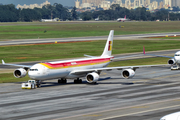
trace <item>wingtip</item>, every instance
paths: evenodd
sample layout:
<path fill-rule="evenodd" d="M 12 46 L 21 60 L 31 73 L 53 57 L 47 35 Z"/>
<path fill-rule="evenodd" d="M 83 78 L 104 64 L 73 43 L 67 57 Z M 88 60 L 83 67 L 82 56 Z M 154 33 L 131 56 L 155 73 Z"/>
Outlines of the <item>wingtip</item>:
<path fill-rule="evenodd" d="M 143 45 L 143 54 L 145 55 L 146 54 L 145 51 L 145 47 Z"/>
<path fill-rule="evenodd" d="M 2 60 L 2 64 L 5 64 L 4 60 Z"/>

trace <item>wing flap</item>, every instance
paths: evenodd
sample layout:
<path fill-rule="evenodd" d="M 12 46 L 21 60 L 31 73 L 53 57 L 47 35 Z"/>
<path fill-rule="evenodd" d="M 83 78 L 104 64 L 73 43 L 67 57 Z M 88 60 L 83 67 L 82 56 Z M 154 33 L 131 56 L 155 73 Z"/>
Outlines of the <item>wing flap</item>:
<path fill-rule="evenodd" d="M 158 55 L 152 54 L 146 54 L 144 55 L 151 56 L 160 57 L 171 58 L 171 59 L 175 57 L 165 56 Z"/>

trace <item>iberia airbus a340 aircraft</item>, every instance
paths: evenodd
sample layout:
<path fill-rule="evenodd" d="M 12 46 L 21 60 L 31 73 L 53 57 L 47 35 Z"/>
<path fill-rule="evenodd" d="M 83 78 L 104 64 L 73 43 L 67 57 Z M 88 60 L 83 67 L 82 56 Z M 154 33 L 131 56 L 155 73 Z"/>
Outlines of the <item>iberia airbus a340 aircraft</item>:
<path fill-rule="evenodd" d="M 161 65 L 148 65 L 134 66 L 114 67 L 106 67 L 114 58 L 115 57 L 111 56 L 112 50 L 113 40 L 114 30 L 111 30 L 102 55 L 98 57 L 86 55 L 89 58 L 60 61 L 40 63 L 39 63 L 32 66 L 23 65 L 11 64 L 6 64 L 2 59 L 2 64 L 4 65 L 8 65 L 20 67 L 21 68 L 14 70 L 14 75 L 16 78 L 20 78 L 25 77 L 27 73 L 31 79 L 36 80 L 39 84 L 40 82 L 39 81 L 43 80 L 58 79 L 58 83 L 65 83 L 68 81 L 65 79 L 74 79 L 75 84 L 76 83 L 80 83 L 82 82 L 81 77 L 85 77 L 87 82 L 90 83 L 95 83 L 99 80 L 99 76 L 102 70 L 103 71 L 111 70 L 115 69 L 118 70 L 122 70 L 122 77 L 125 78 L 130 78 L 134 77 L 136 69 L 142 67 L 163 66 Z"/>

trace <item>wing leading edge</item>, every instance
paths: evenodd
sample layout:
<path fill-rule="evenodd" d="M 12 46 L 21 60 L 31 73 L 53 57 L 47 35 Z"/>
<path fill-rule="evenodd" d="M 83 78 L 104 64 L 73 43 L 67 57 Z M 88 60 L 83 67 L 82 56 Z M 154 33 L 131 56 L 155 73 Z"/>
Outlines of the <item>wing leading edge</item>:
<path fill-rule="evenodd" d="M 171 59 L 175 57 L 165 56 L 158 55 L 152 54 L 146 54 L 144 45 L 143 48 L 143 54 L 149 56 L 162 57 L 167 58 L 171 58 Z"/>
<path fill-rule="evenodd" d="M 24 65 L 12 64 L 7 64 L 3 61 L 5 60 L 2 60 L 2 64 L 4 65 L 13 66 L 19 67 L 28 68 L 28 69 L 32 67 L 33 66 Z"/>
<path fill-rule="evenodd" d="M 91 69 L 77 70 L 72 71 L 70 74 L 76 75 L 85 73 L 96 72 L 107 71 L 116 70 L 131 69 L 135 71 L 136 69 L 141 68 L 154 67 L 158 67 L 169 66 L 171 65 L 165 64 L 161 64 L 159 65 L 145 65 L 133 66 L 129 66 L 115 67 L 111 67 L 101 68 Z"/>

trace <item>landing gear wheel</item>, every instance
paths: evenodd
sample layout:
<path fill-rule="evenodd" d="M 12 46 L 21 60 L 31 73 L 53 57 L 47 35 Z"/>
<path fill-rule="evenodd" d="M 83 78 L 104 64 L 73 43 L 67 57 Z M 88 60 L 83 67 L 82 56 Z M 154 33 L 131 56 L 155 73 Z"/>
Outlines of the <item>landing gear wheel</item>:
<path fill-rule="evenodd" d="M 78 84 L 82 83 L 82 79 L 77 78 L 77 79 L 74 80 L 75 85 L 76 84 Z"/>
<path fill-rule="evenodd" d="M 37 84 L 37 88 L 40 88 L 42 86 L 39 84 Z"/>
<path fill-rule="evenodd" d="M 58 78 L 58 83 L 61 84 L 66 84 L 67 82 L 67 80 L 63 78 L 59 79 Z"/>
<path fill-rule="evenodd" d="M 41 80 L 37 80 L 36 83 L 37 88 L 40 88 L 41 86 Z"/>

